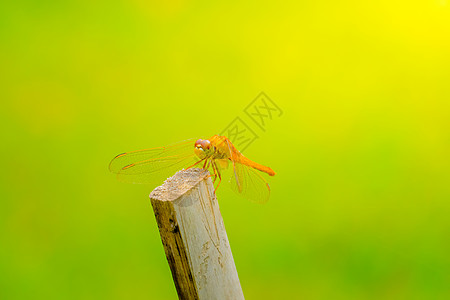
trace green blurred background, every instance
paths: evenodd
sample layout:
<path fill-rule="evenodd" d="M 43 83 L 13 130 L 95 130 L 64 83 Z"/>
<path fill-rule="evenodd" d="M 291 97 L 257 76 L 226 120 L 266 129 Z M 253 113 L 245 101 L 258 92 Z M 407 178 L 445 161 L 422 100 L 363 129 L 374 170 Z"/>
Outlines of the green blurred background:
<path fill-rule="evenodd" d="M 263 90 L 285 113 L 268 124 L 265 132 L 254 126 L 259 138 L 244 152 L 248 157 L 273 168 L 278 175 L 270 179 L 273 196 L 266 206 L 241 200 L 225 188 L 219 189 L 218 198 L 246 299 L 450 299 L 450 2 L 443 0 L 417 1 L 298 1 L 290 3 L 266 1 L 213 3 L 209 1 L 17 1 L 0 3 L 1 194 L 0 215 L 0 299 L 173 299 L 177 297 L 148 197 L 150 187 L 120 183 L 106 169 L 111 158 L 121 152 L 166 145 L 189 138 L 204 137 L 221 132 Z"/>

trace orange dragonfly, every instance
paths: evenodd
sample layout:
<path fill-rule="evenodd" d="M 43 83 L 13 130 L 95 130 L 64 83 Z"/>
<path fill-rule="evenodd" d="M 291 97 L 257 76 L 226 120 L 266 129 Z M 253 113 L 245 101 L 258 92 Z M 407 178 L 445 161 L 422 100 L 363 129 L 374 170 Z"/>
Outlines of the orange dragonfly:
<path fill-rule="evenodd" d="M 247 158 L 239 151 L 235 147 L 227 137 L 215 135 L 208 139 L 189 140 L 169 146 L 136 151 L 119 154 L 110 162 L 109 168 L 111 172 L 116 173 L 119 180 L 132 183 L 161 184 L 164 180 L 183 168 L 187 169 L 196 166 L 210 171 L 215 183 L 217 178 L 219 179 L 215 189 L 217 190 L 227 169 L 231 169 L 232 173 L 228 174 L 231 187 L 235 192 L 247 199 L 255 202 L 264 203 L 268 201 L 270 194 L 269 184 L 257 170 L 274 177 L 275 172 L 270 168 L 254 162 Z"/>

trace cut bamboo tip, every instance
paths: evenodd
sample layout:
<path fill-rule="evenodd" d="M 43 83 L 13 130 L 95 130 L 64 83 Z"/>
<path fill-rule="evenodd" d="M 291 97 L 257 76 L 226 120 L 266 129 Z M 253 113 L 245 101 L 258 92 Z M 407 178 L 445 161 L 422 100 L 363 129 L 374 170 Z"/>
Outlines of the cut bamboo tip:
<path fill-rule="evenodd" d="M 152 199 L 162 201 L 173 201 L 179 198 L 184 194 L 191 190 L 194 187 L 201 181 L 210 175 L 209 171 L 203 169 L 197 168 L 190 168 L 192 169 L 183 170 L 178 172 L 170 178 L 166 179 L 162 185 L 157 187 L 151 192 L 150 197 Z"/>

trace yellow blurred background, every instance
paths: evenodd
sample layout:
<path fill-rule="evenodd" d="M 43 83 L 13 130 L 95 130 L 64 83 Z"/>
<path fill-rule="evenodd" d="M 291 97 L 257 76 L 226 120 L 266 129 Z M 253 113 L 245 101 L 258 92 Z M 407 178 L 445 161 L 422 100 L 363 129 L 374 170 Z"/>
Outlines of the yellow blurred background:
<path fill-rule="evenodd" d="M 0 299 L 176 299 L 176 294 L 148 197 L 150 187 L 119 183 L 107 168 L 110 159 L 120 152 L 167 145 L 189 138 L 204 137 L 221 132 L 262 90 L 284 111 L 281 117 L 268 122 L 265 132 L 247 120 L 260 138 L 244 151 L 246 156 L 275 170 L 278 176 L 269 178 L 273 193 L 265 206 L 243 201 L 224 187 L 217 193 L 244 294 L 247 299 L 450 299 L 450 2 L 445 0 L 415 1 L 257 1 L 239 2 L 183 1 L 15 1 L 0 3 L 0 123 L 1 127 L 0 224 Z"/>

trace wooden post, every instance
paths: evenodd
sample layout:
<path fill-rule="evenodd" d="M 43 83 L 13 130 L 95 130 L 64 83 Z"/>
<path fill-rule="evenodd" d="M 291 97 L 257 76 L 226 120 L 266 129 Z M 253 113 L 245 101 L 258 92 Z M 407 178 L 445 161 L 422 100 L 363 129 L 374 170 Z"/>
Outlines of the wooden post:
<path fill-rule="evenodd" d="M 180 299 L 244 299 L 237 272 L 234 262 L 217 199 L 214 193 L 214 187 L 208 171 L 194 168 L 178 172 L 162 185 L 153 190 L 150 196 L 166 255 L 177 291 Z"/>

